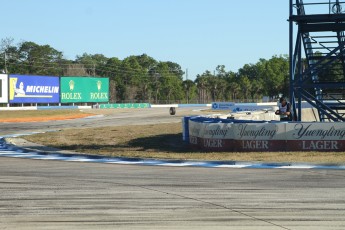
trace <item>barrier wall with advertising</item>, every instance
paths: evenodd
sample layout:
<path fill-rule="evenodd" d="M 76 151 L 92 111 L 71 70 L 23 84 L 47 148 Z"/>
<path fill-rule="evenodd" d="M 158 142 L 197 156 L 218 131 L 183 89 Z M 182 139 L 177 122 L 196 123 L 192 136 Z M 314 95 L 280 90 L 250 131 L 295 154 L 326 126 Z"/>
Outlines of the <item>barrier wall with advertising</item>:
<path fill-rule="evenodd" d="M 150 104 L 148 103 L 119 103 L 115 104 L 102 104 L 98 107 L 101 109 L 105 109 L 120 108 L 149 108 L 150 106 Z"/>
<path fill-rule="evenodd" d="M 8 103 L 8 75 L 4 74 L 0 74 L 0 103 Z"/>
<path fill-rule="evenodd" d="M 228 110 L 232 113 L 241 112 L 249 112 L 267 110 L 271 110 L 275 111 L 279 108 L 278 107 L 276 102 L 266 103 L 242 103 L 224 102 L 213 102 L 212 105 L 212 109 L 215 110 Z"/>
<path fill-rule="evenodd" d="M 80 77 L 61 77 L 60 81 L 61 87 L 61 103 L 87 102 L 109 102 L 109 78 L 102 78 Z"/>
<path fill-rule="evenodd" d="M 49 76 L 20 75 L 9 75 L 9 102 L 12 103 L 59 103 L 60 92 L 60 88 L 59 77 Z"/>
<path fill-rule="evenodd" d="M 212 109 L 215 110 L 231 110 L 229 109 L 235 105 L 235 103 L 231 102 L 213 102 L 212 105 Z"/>
<path fill-rule="evenodd" d="M 290 124 L 286 125 L 286 131 L 287 149 L 290 151 L 295 151 L 299 150 L 308 151 L 318 150 L 323 151 L 345 151 L 345 122 L 326 122 L 318 123 L 314 122 L 312 123 L 300 123 Z"/>
<path fill-rule="evenodd" d="M 341 122 L 337 123 L 306 123 L 292 123 L 256 121 L 243 121 L 235 120 L 231 121 L 222 119 L 198 118 L 191 118 L 188 122 L 188 132 L 190 145 L 204 150 L 217 151 L 345 151 L 345 123 Z"/>

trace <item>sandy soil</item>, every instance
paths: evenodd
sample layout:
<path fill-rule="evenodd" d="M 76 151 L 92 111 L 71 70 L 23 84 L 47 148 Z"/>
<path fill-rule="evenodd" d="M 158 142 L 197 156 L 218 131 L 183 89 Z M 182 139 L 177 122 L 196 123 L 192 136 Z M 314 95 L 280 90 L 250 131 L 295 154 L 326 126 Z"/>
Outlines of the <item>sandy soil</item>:
<path fill-rule="evenodd" d="M 95 114 L 88 114 L 84 113 L 86 114 L 74 114 L 62 116 L 50 116 L 34 117 L 30 117 L 12 118 L 0 118 L 0 122 L 41 122 L 57 120 L 66 120 L 73 119 L 82 118 L 94 115 Z"/>

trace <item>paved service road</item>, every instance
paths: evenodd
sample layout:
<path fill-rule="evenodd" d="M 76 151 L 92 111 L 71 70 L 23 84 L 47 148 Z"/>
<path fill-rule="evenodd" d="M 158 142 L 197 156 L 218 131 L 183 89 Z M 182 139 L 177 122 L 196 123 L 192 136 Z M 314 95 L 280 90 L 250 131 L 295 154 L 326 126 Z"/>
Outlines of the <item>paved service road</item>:
<path fill-rule="evenodd" d="M 269 229 L 345 229 L 345 174 L 343 170 L 242 169 L 143 166 L 33 160 L 1 157 L 0 162 L 0 229 Z M 100 125 L 98 121 L 108 125 L 116 125 L 122 122 L 137 121 L 128 114 L 126 120 L 118 118 L 114 115 L 90 120 L 81 119 L 72 123 L 61 122 L 47 123 L 57 128 L 63 128 L 73 124 L 77 127 Z M 45 129 L 43 123 L 23 124 L 19 127 L 9 126 L 7 131 L 1 124 L 3 134 L 18 131 Z M 180 118 L 168 115 L 164 118 L 162 109 L 161 120 L 155 116 L 157 122 L 177 122 Z M 139 122 L 151 122 L 143 113 Z"/>
<path fill-rule="evenodd" d="M 103 117 L 99 117 L 70 120 L 57 121 L 41 122 L 19 123 L 0 123 L 0 136 L 8 134 L 14 134 L 26 132 L 50 130 L 55 130 L 69 128 L 78 128 L 101 127 L 111 126 L 130 125 L 151 124 L 169 122 L 181 122 L 182 117 L 189 115 L 198 115 L 202 113 L 198 110 L 202 108 L 176 108 L 176 115 L 172 116 L 169 113 L 169 108 L 153 108 L 151 109 L 135 109 L 101 110 L 92 110 L 92 112 L 101 114 L 106 113 Z"/>

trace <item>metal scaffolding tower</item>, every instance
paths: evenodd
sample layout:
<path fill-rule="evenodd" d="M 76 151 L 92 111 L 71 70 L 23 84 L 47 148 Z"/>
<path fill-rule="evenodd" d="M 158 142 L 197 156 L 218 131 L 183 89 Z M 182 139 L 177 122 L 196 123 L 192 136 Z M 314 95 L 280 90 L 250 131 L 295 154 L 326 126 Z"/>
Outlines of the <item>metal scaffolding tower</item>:
<path fill-rule="evenodd" d="M 320 121 L 345 121 L 345 31 L 345 2 L 337 0 L 290 0 L 290 15 L 289 19 L 290 27 L 290 47 L 289 51 L 290 59 L 290 98 L 294 113 L 299 122 L 302 118 L 302 100 L 306 101 L 318 110 Z M 299 29 L 294 31 L 295 23 Z"/>

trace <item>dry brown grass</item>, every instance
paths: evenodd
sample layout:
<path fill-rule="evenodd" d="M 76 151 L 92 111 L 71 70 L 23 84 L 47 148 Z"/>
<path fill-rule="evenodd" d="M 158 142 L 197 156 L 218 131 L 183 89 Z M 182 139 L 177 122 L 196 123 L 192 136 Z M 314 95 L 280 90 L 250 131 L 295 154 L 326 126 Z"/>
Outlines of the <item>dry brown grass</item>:
<path fill-rule="evenodd" d="M 79 152 L 103 155 L 115 157 L 138 157 L 168 159 L 197 160 L 225 160 L 248 161 L 281 162 L 305 162 L 320 163 L 345 164 L 345 152 L 201 152 L 190 149 L 182 140 L 182 124 L 157 124 L 155 125 L 95 128 L 87 129 L 73 129 L 52 133 L 38 134 L 25 137 L 29 141 L 61 149 Z"/>

